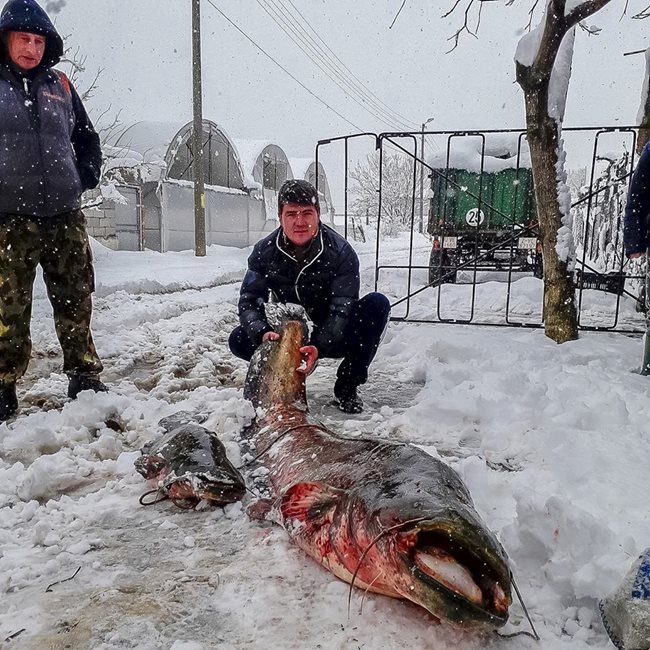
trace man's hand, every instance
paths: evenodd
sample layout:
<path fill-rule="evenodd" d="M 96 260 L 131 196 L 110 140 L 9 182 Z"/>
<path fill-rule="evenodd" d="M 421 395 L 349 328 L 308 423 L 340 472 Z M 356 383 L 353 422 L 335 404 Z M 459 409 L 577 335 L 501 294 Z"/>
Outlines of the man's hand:
<path fill-rule="evenodd" d="M 299 350 L 304 359 L 296 371 L 307 376 L 314 370 L 317 364 L 318 356 L 318 349 L 313 345 L 308 345 L 300 348 Z M 277 332 L 269 331 L 263 335 L 262 340 L 263 343 L 269 341 L 278 341 L 281 337 Z"/>
<path fill-rule="evenodd" d="M 635 259 L 643 257 L 646 254 L 643 252 L 636 252 L 638 253 L 633 253 L 628 255 L 628 258 L 631 259 Z"/>
<path fill-rule="evenodd" d="M 318 349 L 313 345 L 308 345 L 300 348 L 299 350 L 303 357 L 303 361 L 300 367 L 296 369 L 298 372 L 307 376 L 315 369 L 318 358 Z"/>

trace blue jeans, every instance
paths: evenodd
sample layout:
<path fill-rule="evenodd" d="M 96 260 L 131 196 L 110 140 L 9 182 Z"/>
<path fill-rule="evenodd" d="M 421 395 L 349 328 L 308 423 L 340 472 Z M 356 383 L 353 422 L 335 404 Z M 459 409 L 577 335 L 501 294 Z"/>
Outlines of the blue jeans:
<path fill-rule="evenodd" d="M 344 358 L 337 371 L 337 377 L 354 386 L 365 383 L 368 376 L 368 369 L 376 353 L 390 314 L 390 304 L 387 298 L 381 293 L 373 292 L 363 297 L 354 303 L 340 348 L 326 356 L 330 358 Z M 255 346 L 242 326 L 238 326 L 231 334 L 229 338 L 229 346 L 232 353 L 239 358 L 249 361 L 255 350 Z"/>

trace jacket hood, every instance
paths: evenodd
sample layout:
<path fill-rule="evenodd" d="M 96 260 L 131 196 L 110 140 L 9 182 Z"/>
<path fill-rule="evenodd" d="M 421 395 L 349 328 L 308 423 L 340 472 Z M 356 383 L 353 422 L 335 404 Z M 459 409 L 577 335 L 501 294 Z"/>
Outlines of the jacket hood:
<path fill-rule="evenodd" d="M 28 32 L 42 35 L 46 37 L 46 45 L 44 55 L 40 67 L 48 68 L 57 64 L 63 55 L 63 41 L 47 14 L 34 0 L 9 0 L 4 7 L 0 16 L 0 63 L 8 63 L 8 56 L 5 41 L 7 32 L 14 31 Z"/>

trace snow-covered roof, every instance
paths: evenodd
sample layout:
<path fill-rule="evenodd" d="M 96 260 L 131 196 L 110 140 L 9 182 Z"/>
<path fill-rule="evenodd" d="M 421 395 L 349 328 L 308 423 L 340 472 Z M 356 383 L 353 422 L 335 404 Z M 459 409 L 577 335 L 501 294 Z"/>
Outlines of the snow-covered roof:
<path fill-rule="evenodd" d="M 233 142 L 237 151 L 243 171 L 247 179 L 247 185 L 251 187 L 250 179 L 252 179 L 254 185 L 258 184 L 263 185 L 263 163 L 262 158 L 266 152 L 284 159 L 289 167 L 287 171 L 287 178 L 293 178 L 292 166 L 285 152 L 280 145 L 270 140 L 256 140 L 234 139 Z"/>
<path fill-rule="evenodd" d="M 173 139 L 185 125 L 185 123 L 173 123 L 150 121 L 139 121 L 127 127 L 107 140 L 107 145 L 118 151 L 124 151 L 124 159 L 139 159 L 145 163 L 164 163 L 166 154 Z"/>
<path fill-rule="evenodd" d="M 252 175 L 253 170 L 258 159 L 268 145 L 275 144 L 270 140 L 248 140 L 236 138 L 232 140 L 238 152 L 242 167 L 245 173 Z"/>
<path fill-rule="evenodd" d="M 449 167 L 451 169 L 460 169 L 479 173 L 481 169 L 481 161 L 484 145 L 483 171 L 487 173 L 495 173 L 506 169 L 525 168 L 531 168 L 530 153 L 526 139 L 521 139 L 521 150 L 518 162 L 517 157 L 520 138 L 516 132 L 511 134 L 487 134 L 483 146 L 483 138 L 478 136 L 469 136 L 453 138 L 450 144 L 449 164 L 447 166 L 447 147 L 435 152 L 428 157 L 427 162 L 432 168 L 437 169 Z"/>
<path fill-rule="evenodd" d="M 293 158 L 292 156 L 289 160 L 295 179 L 306 179 L 307 174 L 311 165 L 315 160 L 312 158 Z"/>
<path fill-rule="evenodd" d="M 192 131 L 193 122 L 183 123 L 147 121 L 139 121 L 127 127 L 115 135 L 108 138 L 103 150 L 111 157 L 107 164 L 109 168 L 125 167 L 129 168 L 142 166 L 148 168 L 147 179 L 165 177 L 167 167 L 172 165 L 177 150 Z M 244 184 L 248 187 L 256 186 L 251 173 L 243 169 L 241 158 L 236 146 L 227 134 L 215 123 L 204 118 L 203 123 L 204 132 L 216 133 L 228 144 L 239 167 Z"/>

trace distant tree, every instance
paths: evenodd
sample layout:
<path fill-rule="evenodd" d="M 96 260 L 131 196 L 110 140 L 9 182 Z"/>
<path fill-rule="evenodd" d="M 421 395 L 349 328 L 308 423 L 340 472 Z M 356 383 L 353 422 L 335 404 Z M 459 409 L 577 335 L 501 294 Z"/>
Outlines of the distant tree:
<path fill-rule="evenodd" d="M 528 141 L 530 147 L 538 211 L 540 234 L 544 258 L 544 298 L 545 334 L 558 343 L 576 339 L 578 335 L 575 289 L 572 270 L 575 259 L 575 248 L 573 242 L 569 194 L 567 190 L 561 129 L 572 61 L 572 52 L 576 26 L 580 25 L 592 33 L 597 33 L 582 22 L 608 4 L 612 0 L 545 0 L 545 11 L 540 24 L 521 39 L 516 55 L 516 78 L 524 93 Z M 459 39 L 464 32 L 475 35 L 479 29 L 484 0 L 455 0 L 446 15 L 463 12 L 464 22 L 452 37 L 453 47 L 458 45 Z M 531 6 L 529 28 L 540 0 L 529 0 Z M 644 11 L 632 17 L 645 18 L 649 12 Z M 515 0 L 503 0 L 502 4 L 510 6 Z M 625 13 L 628 4 L 627 0 L 623 8 Z"/>
<path fill-rule="evenodd" d="M 97 68 L 89 79 L 87 75 L 87 56 L 81 53 L 80 47 L 74 47 L 69 44 L 70 35 L 63 36 L 64 44 L 64 52 L 60 63 L 84 103 L 95 95 L 100 79 L 104 71 L 104 68 Z M 116 139 L 124 128 L 120 118 L 120 111 L 113 112 L 110 105 L 97 115 L 91 115 L 101 142 L 104 154 L 100 182 L 101 186 L 106 179 L 106 171 L 111 168 L 113 160 L 121 156 L 122 152 L 112 147 L 107 146 L 107 142 Z M 90 207 L 99 205 L 103 202 L 102 193 L 84 202 L 84 207 Z M 47 9 L 56 13 L 66 4 L 65 0 L 51 1 Z"/>
<path fill-rule="evenodd" d="M 603 156 L 597 157 L 604 168 L 594 181 L 593 186 L 585 186 L 580 189 L 577 196 L 578 202 L 574 209 L 573 229 L 575 238 L 579 251 L 590 265 L 594 265 L 601 272 L 619 271 L 622 265 L 621 246 L 623 234 L 623 221 L 622 216 L 626 200 L 629 180 L 628 175 L 630 168 L 630 152 L 625 152 L 620 157 L 614 158 Z"/>
<path fill-rule="evenodd" d="M 68 44 L 70 36 L 66 35 L 64 39 L 64 53 L 60 63 L 66 69 L 66 73 L 77 90 L 84 103 L 94 96 L 104 69 L 99 67 L 93 74 L 89 81 L 87 81 L 87 56 L 81 53 L 80 47 L 74 48 Z M 120 117 L 120 111 L 114 114 L 110 121 L 106 122 L 105 118 L 113 111 L 110 104 L 106 109 L 97 116 L 93 116 L 93 121 L 99 125 L 98 132 L 103 144 L 107 137 L 119 131 L 121 124 Z"/>
<path fill-rule="evenodd" d="M 419 181 L 414 185 L 414 159 L 409 156 L 384 153 L 382 160 L 381 222 L 381 233 L 387 236 L 394 236 L 403 231 L 410 230 L 413 213 L 413 191 Z M 357 220 L 368 225 L 377 224 L 379 212 L 379 197 L 380 157 L 378 151 L 368 155 L 364 163 L 358 162 L 350 174 L 353 183 L 349 191 L 353 198 L 351 209 Z"/>

